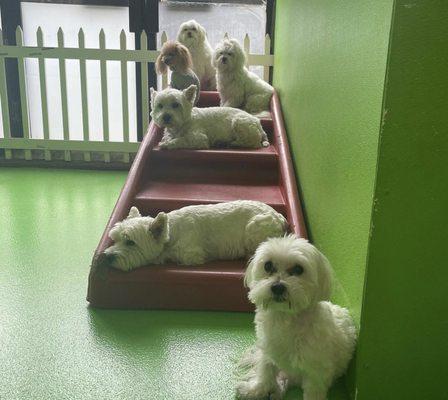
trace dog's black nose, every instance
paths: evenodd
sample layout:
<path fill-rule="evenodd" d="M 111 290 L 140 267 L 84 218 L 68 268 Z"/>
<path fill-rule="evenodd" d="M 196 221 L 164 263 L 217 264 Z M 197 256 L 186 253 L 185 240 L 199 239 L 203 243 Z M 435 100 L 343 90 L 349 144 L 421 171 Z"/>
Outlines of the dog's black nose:
<path fill-rule="evenodd" d="M 222 57 L 222 62 L 225 64 L 227 62 L 227 58 L 226 57 Z"/>
<path fill-rule="evenodd" d="M 168 114 L 164 114 L 163 116 L 163 120 L 165 123 L 169 123 L 171 120 L 171 116 Z"/>
<path fill-rule="evenodd" d="M 283 283 L 277 282 L 271 286 L 271 290 L 274 295 L 279 296 L 283 295 L 286 290 L 286 286 Z"/>

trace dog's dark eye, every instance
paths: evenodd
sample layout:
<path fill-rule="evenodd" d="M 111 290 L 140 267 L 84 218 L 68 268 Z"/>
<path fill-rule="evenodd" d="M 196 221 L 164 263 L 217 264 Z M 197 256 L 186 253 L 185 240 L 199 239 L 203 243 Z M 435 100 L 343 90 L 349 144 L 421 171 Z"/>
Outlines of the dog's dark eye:
<path fill-rule="evenodd" d="M 157 107 L 158 109 L 162 109 L 163 107 L 163 105 L 162 104 L 158 104 Z"/>
<path fill-rule="evenodd" d="M 196 31 L 196 28 L 194 27 L 191 28 L 192 31 Z"/>
<path fill-rule="evenodd" d="M 272 262 L 271 261 L 268 261 L 264 264 L 264 268 L 267 273 L 272 273 L 276 271 L 276 270 Z"/>
<path fill-rule="evenodd" d="M 298 264 L 297 264 L 288 271 L 290 275 L 298 275 L 296 276 L 303 274 L 304 270 L 302 266 Z"/>
<path fill-rule="evenodd" d="M 129 239 L 127 240 L 126 240 L 125 244 L 128 246 L 134 246 L 135 244 L 135 242 Z"/>
<path fill-rule="evenodd" d="M 172 108 L 176 109 L 177 108 L 179 107 L 179 103 L 175 102 L 173 103 L 172 104 Z"/>

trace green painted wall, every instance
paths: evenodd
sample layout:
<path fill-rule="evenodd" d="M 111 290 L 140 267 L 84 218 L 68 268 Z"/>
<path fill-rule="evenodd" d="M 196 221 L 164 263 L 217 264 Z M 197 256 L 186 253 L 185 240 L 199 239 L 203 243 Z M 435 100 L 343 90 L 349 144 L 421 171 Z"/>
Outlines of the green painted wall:
<path fill-rule="evenodd" d="M 446 381 L 448 374 L 448 314 L 447 310 L 448 258 L 448 128 L 448 5 L 445 0 L 408 2 L 396 0 L 391 37 L 384 101 L 383 121 L 381 130 L 374 207 L 372 217 L 372 233 L 368 251 L 367 272 L 357 363 L 357 378 L 358 400 L 421 399 L 448 400 Z"/>
<path fill-rule="evenodd" d="M 312 240 L 323 250 L 333 264 L 340 284 L 335 297 L 336 301 L 350 307 L 358 322 L 360 313 L 377 153 L 378 137 L 392 6 L 392 0 L 348 0 L 344 1 L 324 0 L 278 0 L 276 9 L 275 60 L 274 84 L 280 94 L 287 128 Z"/>

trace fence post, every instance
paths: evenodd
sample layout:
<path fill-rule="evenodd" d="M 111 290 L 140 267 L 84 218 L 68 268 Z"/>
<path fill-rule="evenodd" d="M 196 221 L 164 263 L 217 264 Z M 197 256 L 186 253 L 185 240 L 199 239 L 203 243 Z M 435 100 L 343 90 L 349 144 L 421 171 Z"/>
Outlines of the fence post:
<path fill-rule="evenodd" d="M 24 57 L 17 57 L 17 62 L 19 78 L 19 85 L 21 110 L 22 122 L 23 136 L 26 140 L 30 138 L 28 107 L 27 95 L 26 84 L 26 75 Z M 23 33 L 21 27 L 17 25 L 16 32 L 16 43 L 17 47 L 23 47 Z M 32 155 L 31 150 L 24 150 L 26 160 L 32 160 Z"/>
<path fill-rule="evenodd" d="M 248 57 L 250 53 L 250 39 L 248 34 L 246 32 L 243 43 L 245 55 L 246 55 L 246 67 L 249 67 L 249 59 Z"/>
<path fill-rule="evenodd" d="M 121 61 L 121 81 L 122 103 L 122 110 L 123 132 L 123 141 L 127 143 L 129 140 L 129 116 L 128 93 L 128 82 L 127 61 Z M 126 41 L 126 34 L 123 29 L 120 34 L 120 49 L 125 51 L 127 46 Z M 129 153 L 124 153 L 124 162 L 129 162 Z"/>
<path fill-rule="evenodd" d="M 108 97 L 107 74 L 107 67 L 106 60 L 102 58 L 100 61 L 101 88 L 102 100 L 102 108 L 103 130 L 103 140 L 108 143 L 109 140 L 109 124 L 108 101 Z M 105 31 L 101 29 L 99 35 L 99 48 L 103 51 L 106 47 Z M 110 153 L 105 153 L 104 162 L 110 162 Z"/>
<path fill-rule="evenodd" d="M 270 35 L 266 33 L 265 37 L 264 54 L 266 55 L 270 55 L 271 53 L 271 42 Z M 270 66 L 264 66 L 263 69 L 263 79 L 267 82 L 271 81 L 270 80 Z"/>
<path fill-rule="evenodd" d="M 43 135 L 45 140 L 50 140 L 49 129 L 48 104 L 47 99 L 46 77 L 45 60 L 42 52 L 38 58 L 39 70 L 40 87 L 41 101 L 42 121 L 43 129 Z M 42 49 L 44 45 L 42 28 L 39 26 L 36 33 L 37 39 L 37 46 Z M 47 148 L 44 152 L 44 157 L 47 161 L 51 160 L 51 152 Z"/>
<path fill-rule="evenodd" d="M 59 59 L 60 89 L 61 93 L 62 119 L 63 125 L 63 137 L 65 142 L 68 142 L 70 139 L 69 131 L 68 108 L 67 88 L 66 75 L 66 69 L 65 58 L 61 57 Z M 58 48 L 64 48 L 64 34 L 62 28 L 58 28 L 57 34 Z M 71 155 L 70 150 L 65 150 L 64 155 L 65 161 L 71 161 Z"/>
<path fill-rule="evenodd" d="M 86 60 L 81 58 L 79 59 L 80 67 L 80 75 L 81 97 L 82 112 L 83 130 L 83 141 L 90 141 L 89 128 L 89 121 L 88 102 L 87 87 L 86 64 Z M 85 37 L 84 32 L 82 28 L 80 28 L 78 34 L 78 49 L 85 49 Z M 91 161 L 91 152 L 86 151 L 83 156 L 85 161 Z"/>
<path fill-rule="evenodd" d="M 169 69 L 167 69 L 167 73 L 162 75 L 162 89 L 164 89 L 168 87 L 168 77 Z M 161 36 L 161 46 L 168 40 L 166 32 L 164 30 Z"/>

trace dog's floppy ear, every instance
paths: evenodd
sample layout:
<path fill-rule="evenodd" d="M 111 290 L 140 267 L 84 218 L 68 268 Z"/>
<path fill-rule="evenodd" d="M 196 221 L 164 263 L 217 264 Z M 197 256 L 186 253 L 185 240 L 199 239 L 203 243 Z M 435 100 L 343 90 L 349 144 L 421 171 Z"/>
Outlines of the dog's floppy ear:
<path fill-rule="evenodd" d="M 238 65 L 242 66 L 246 64 L 246 55 L 238 40 L 232 38 L 229 41 L 232 45 L 235 51 L 235 54 Z"/>
<path fill-rule="evenodd" d="M 187 100 L 188 101 L 193 105 L 195 101 L 196 97 L 197 86 L 195 85 L 190 85 L 188 88 L 183 90 L 183 94 Z"/>
<path fill-rule="evenodd" d="M 207 35 L 206 32 L 205 28 L 198 23 L 196 24 L 199 34 L 200 41 L 201 43 L 205 41 Z"/>
<path fill-rule="evenodd" d="M 167 71 L 167 66 L 163 61 L 163 53 L 161 52 L 157 58 L 155 63 L 156 71 L 158 74 L 162 75 L 166 73 Z"/>
<path fill-rule="evenodd" d="M 139 217 L 141 217 L 141 215 L 137 207 L 133 206 L 132 206 L 127 217 L 127 219 Z"/>
<path fill-rule="evenodd" d="M 327 258 L 318 250 L 314 248 L 316 252 L 316 258 L 318 278 L 319 289 L 317 295 L 317 301 L 326 301 L 330 300 L 332 289 L 333 274 L 331 266 Z"/>
<path fill-rule="evenodd" d="M 156 240 L 163 242 L 167 242 L 169 240 L 169 236 L 168 217 L 164 212 L 160 212 L 154 219 L 149 226 L 148 230 Z"/>
<path fill-rule="evenodd" d="M 152 86 L 150 89 L 150 94 L 151 106 L 152 110 L 154 107 L 155 97 L 156 97 L 158 93 Z"/>
<path fill-rule="evenodd" d="M 254 257 L 254 255 L 249 261 L 248 265 L 245 272 L 244 279 L 244 285 L 246 288 L 250 288 L 252 284 L 253 280 L 253 271 L 255 266 Z"/>

